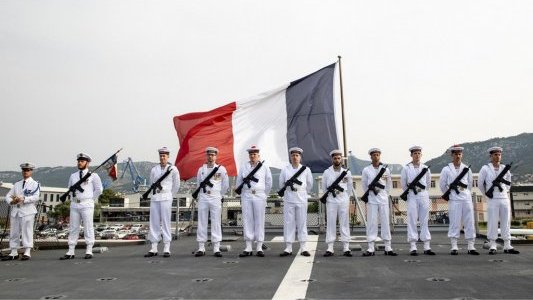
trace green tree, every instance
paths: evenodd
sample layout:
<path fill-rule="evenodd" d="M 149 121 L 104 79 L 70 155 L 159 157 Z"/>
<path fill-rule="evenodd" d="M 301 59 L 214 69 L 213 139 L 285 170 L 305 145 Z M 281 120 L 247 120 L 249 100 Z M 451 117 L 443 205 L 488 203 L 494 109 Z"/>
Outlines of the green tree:
<path fill-rule="evenodd" d="M 110 201 L 112 198 L 116 198 L 118 196 L 116 192 L 111 189 L 104 189 L 102 193 L 99 197 L 98 202 L 100 205 L 101 206 L 109 206 Z"/>
<path fill-rule="evenodd" d="M 47 213 L 49 217 L 56 219 L 62 218 L 64 219 L 69 216 L 70 212 L 70 200 L 65 201 L 67 202 L 61 203 L 59 204 L 54 207 L 54 210 L 52 210 Z"/>

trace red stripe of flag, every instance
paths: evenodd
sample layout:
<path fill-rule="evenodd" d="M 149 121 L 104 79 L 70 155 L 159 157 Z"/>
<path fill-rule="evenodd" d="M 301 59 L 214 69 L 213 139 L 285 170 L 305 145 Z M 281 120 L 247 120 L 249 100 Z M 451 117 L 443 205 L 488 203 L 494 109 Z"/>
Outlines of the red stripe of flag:
<path fill-rule="evenodd" d="M 237 170 L 233 150 L 233 140 L 232 117 L 233 113 L 236 109 L 236 103 L 233 102 L 207 112 L 190 113 L 174 117 L 174 125 L 179 139 L 180 147 L 175 164 L 180 173 L 180 177 L 185 180 L 196 176 L 199 167 L 206 162 L 205 152 L 205 148 L 209 146 L 217 147 L 219 151 L 217 162 L 226 168 L 229 176 L 237 176 Z"/>

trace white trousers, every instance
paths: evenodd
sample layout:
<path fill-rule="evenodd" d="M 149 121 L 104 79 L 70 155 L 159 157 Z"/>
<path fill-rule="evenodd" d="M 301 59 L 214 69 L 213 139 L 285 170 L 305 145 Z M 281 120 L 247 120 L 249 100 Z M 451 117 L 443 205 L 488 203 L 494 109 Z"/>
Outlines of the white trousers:
<path fill-rule="evenodd" d="M 452 200 L 448 201 L 449 209 L 449 217 L 450 221 L 448 235 L 449 238 L 458 239 L 460 236 L 461 225 L 464 225 L 465 237 L 466 240 L 470 240 L 475 239 L 476 235 L 474 223 L 474 218 L 473 205 L 472 201 L 459 201 Z"/>
<path fill-rule="evenodd" d="M 339 223 L 339 229 L 341 237 L 341 242 L 350 242 L 349 216 L 349 201 L 343 201 L 339 203 L 337 202 L 327 202 L 326 207 L 327 217 L 326 240 L 326 244 L 334 243 L 336 239 L 337 219 L 338 217 Z"/>
<path fill-rule="evenodd" d="M 152 244 L 156 244 L 160 241 L 162 236 L 164 244 L 170 244 L 172 239 L 171 230 L 171 220 L 172 200 L 165 200 L 163 201 L 151 201 L 150 206 L 150 222 L 149 239 Z"/>
<path fill-rule="evenodd" d="M 33 240 L 34 224 L 35 214 L 31 214 L 23 217 L 10 217 L 10 238 L 9 242 L 10 248 L 12 253 L 16 252 L 16 250 L 20 248 L 21 237 L 22 235 L 22 248 L 33 248 Z"/>
<path fill-rule="evenodd" d="M 409 197 L 407 203 L 407 238 L 408 242 L 417 242 L 419 238 L 425 242 L 431 240 L 431 236 L 428 225 L 429 216 L 430 202 L 429 197 L 423 196 L 416 196 L 414 197 Z M 418 230 L 417 225 L 418 221 L 420 224 L 420 235 L 418 234 Z"/>
<path fill-rule="evenodd" d="M 307 239 L 307 227 L 306 223 L 307 215 L 307 203 L 293 203 L 285 202 L 283 216 L 284 214 L 284 240 L 286 244 L 286 250 L 292 251 L 292 244 L 295 240 L 296 230 L 298 235 L 298 240 L 300 244 L 301 251 L 306 251 L 305 246 Z"/>
<path fill-rule="evenodd" d="M 386 251 L 391 251 L 390 245 L 391 237 L 389 219 L 389 204 L 373 204 L 367 203 L 367 221 L 366 234 L 370 252 L 374 251 L 374 243 L 377 239 L 378 233 L 378 224 L 381 223 L 381 237 L 384 241 Z"/>
<path fill-rule="evenodd" d="M 76 208 L 70 207 L 70 218 L 69 235 L 68 240 L 69 250 L 68 255 L 74 255 L 74 250 L 79 238 L 80 226 L 83 221 L 84 228 L 84 239 L 87 246 L 87 253 L 92 253 L 92 247 L 94 244 L 95 239 L 93 221 L 94 211 L 94 207 L 88 207 Z"/>
<path fill-rule="evenodd" d="M 263 242 L 265 233 L 264 227 L 265 225 L 265 217 L 266 199 L 262 197 L 253 195 L 247 195 L 242 198 L 242 216 L 244 239 L 246 241 L 252 241 Z"/>
<path fill-rule="evenodd" d="M 510 206 L 510 200 L 506 198 L 502 199 L 488 199 L 487 202 L 488 206 L 487 210 L 488 214 L 487 227 L 487 239 L 496 241 L 498 237 L 498 221 L 500 224 L 501 236 L 504 241 L 511 239 L 510 230 L 511 213 Z"/>
<path fill-rule="evenodd" d="M 197 242 L 202 243 L 207 242 L 208 238 L 208 221 L 210 216 L 211 224 L 211 241 L 214 243 L 218 243 L 222 240 L 221 219 L 221 210 L 222 208 L 220 199 L 215 199 L 211 200 L 202 200 L 198 201 L 198 215 L 197 238 Z"/>

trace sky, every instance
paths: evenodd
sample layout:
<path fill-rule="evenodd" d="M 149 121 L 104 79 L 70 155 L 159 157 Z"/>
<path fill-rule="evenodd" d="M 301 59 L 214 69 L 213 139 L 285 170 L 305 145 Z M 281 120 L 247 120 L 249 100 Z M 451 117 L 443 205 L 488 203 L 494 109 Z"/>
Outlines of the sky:
<path fill-rule="evenodd" d="M 172 149 L 171 160 L 175 159 L 180 144 L 173 126 L 173 116 L 198 111 L 205 111 L 279 87 L 334 62 L 341 54 L 348 148 L 359 158 L 368 159 L 367 150 L 372 147 L 381 147 L 383 161 L 398 163 L 409 162 L 409 146 L 416 144 L 424 147 L 424 158 L 428 160 L 442 154 L 452 144 L 533 132 L 533 54 L 533 1 L 353 1 L 274 0 L 264 1 L 133 1 L 129 0 L 89 1 L 1 0 L 0 5 L 0 126 L 3 136 L 0 151 L 0 170 L 17 170 L 21 162 L 30 161 L 39 166 L 74 166 L 76 153 L 87 152 L 96 161 L 102 161 L 120 148 L 124 148 L 120 155 L 121 160 L 130 157 L 135 161 L 158 161 L 157 149 L 164 145 Z"/>

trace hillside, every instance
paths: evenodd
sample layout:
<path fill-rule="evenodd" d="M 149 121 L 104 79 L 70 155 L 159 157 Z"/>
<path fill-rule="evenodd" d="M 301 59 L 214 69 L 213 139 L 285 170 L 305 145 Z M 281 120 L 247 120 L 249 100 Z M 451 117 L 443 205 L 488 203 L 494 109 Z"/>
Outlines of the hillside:
<path fill-rule="evenodd" d="M 523 133 L 516 136 L 495 138 L 484 141 L 466 143 L 460 144 L 465 148 L 463 156 L 463 161 L 467 164 L 471 164 L 473 172 L 477 174 L 483 165 L 489 163 L 489 155 L 486 150 L 492 146 L 501 146 L 503 149 L 503 163 L 508 163 L 513 162 L 513 167 L 511 171 L 514 183 L 520 183 L 533 182 L 533 133 Z M 431 168 L 434 173 L 440 172 L 443 167 L 451 161 L 450 157 L 450 153 L 445 153 L 440 156 L 426 162 Z"/>

